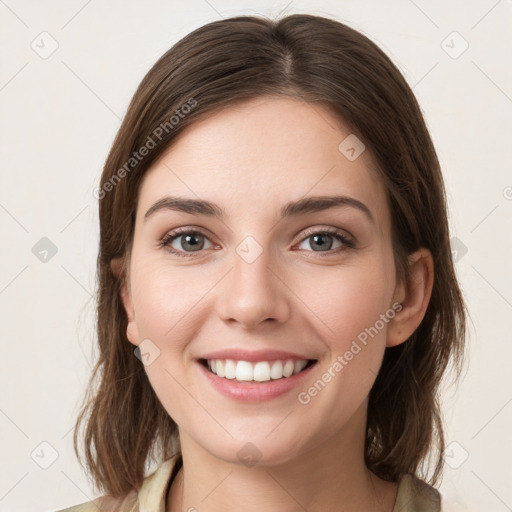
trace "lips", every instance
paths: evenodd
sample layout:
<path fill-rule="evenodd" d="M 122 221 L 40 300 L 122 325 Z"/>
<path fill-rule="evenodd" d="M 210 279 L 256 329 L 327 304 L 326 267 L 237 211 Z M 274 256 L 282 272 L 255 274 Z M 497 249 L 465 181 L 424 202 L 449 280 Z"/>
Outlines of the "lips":
<path fill-rule="evenodd" d="M 207 353 L 196 359 L 202 374 L 212 386 L 224 395 L 235 400 L 254 401 L 270 400 L 284 394 L 299 385 L 315 366 L 318 360 L 310 355 L 272 349 L 264 350 L 250 350 L 239 348 L 231 348 Z"/>
<path fill-rule="evenodd" d="M 299 387 L 317 366 L 317 361 L 312 360 L 305 368 L 297 373 L 294 373 L 288 377 L 284 376 L 280 378 L 263 381 L 249 380 L 244 380 L 240 381 L 235 378 L 230 379 L 228 378 L 220 377 L 214 372 L 210 370 L 204 360 L 197 360 L 197 367 L 200 374 L 211 387 L 226 397 L 237 401 L 254 403 L 276 399 L 289 393 L 295 388 Z"/>

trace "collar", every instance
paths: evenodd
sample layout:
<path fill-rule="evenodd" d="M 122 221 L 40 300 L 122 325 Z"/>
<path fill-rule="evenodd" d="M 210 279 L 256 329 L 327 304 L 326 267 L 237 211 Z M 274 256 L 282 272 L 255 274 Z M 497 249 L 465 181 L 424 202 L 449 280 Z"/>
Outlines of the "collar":
<path fill-rule="evenodd" d="M 169 484 L 181 466 L 181 454 L 178 453 L 160 465 L 156 471 L 144 479 L 143 483 L 139 492 L 139 512 L 165 512 L 165 503 Z"/>
<path fill-rule="evenodd" d="M 143 483 L 139 492 L 139 512 L 165 512 L 166 497 L 170 482 L 174 477 L 182 465 L 181 453 L 177 453 L 160 465 L 157 470 L 144 479 Z M 393 512 L 402 512 L 408 510 L 415 510 L 429 512 L 440 512 L 440 495 L 438 491 L 423 481 L 412 475 L 406 474 L 400 479 L 397 496 Z"/>

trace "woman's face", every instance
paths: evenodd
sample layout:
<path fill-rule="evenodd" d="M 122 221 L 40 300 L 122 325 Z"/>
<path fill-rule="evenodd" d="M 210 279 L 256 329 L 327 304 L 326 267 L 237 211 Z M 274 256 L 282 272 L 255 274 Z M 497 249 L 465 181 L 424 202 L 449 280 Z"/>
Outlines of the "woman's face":
<path fill-rule="evenodd" d="M 270 465 L 288 461 L 348 432 L 363 432 L 368 395 L 381 364 L 398 296 L 391 242 L 390 214 L 383 186 L 372 171 L 369 151 L 323 107 L 289 98 L 264 97 L 227 109 L 187 128 L 172 147 L 149 169 L 140 188 L 128 285 L 122 296 L 129 320 L 128 339 L 141 348 L 145 371 L 163 406 L 178 425 L 181 435 L 219 459 L 239 463 L 251 458 Z M 209 201 L 222 216 L 210 215 L 204 206 L 187 212 L 172 208 L 170 197 L 192 201 Z M 332 198 L 336 196 L 351 198 L 331 208 L 318 208 L 323 204 L 304 202 L 309 198 Z M 213 375 L 203 364 L 202 359 L 215 359 L 218 372 L 240 371 L 235 379 Z M 283 376 L 278 360 L 286 367 L 299 370 L 305 364 L 296 360 L 317 361 L 292 377 Z M 172 234 L 178 228 L 186 234 Z"/>

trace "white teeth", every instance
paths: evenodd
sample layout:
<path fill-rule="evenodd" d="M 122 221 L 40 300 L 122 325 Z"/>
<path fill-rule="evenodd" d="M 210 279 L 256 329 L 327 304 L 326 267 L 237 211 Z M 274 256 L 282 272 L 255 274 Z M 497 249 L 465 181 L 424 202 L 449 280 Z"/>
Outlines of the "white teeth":
<path fill-rule="evenodd" d="M 239 361 L 237 364 L 235 378 L 240 381 L 248 381 L 253 379 L 253 369 L 251 364 L 245 361 Z"/>
<path fill-rule="evenodd" d="M 303 360 L 298 360 L 295 362 L 293 374 L 294 372 L 294 374 L 298 373 L 303 370 L 306 365 L 307 365 L 307 361 Z"/>
<path fill-rule="evenodd" d="M 286 378 L 287 377 L 291 376 L 294 370 L 294 361 L 290 360 L 288 360 L 285 365 L 283 369 L 283 374 Z"/>
<path fill-rule="evenodd" d="M 269 381 L 271 377 L 271 373 L 269 363 L 265 362 L 259 362 L 254 365 L 253 375 L 253 379 L 258 382 Z"/>
<path fill-rule="evenodd" d="M 233 360 L 226 360 L 224 368 L 225 378 L 230 379 L 234 379 L 236 375 L 236 368 L 235 364 Z"/>
<path fill-rule="evenodd" d="M 222 360 L 207 360 L 207 364 L 209 369 L 218 376 L 239 381 L 249 381 L 264 382 L 289 377 L 303 371 L 309 360 L 293 360 L 261 361 L 256 363 L 252 363 L 247 361 Z"/>
<path fill-rule="evenodd" d="M 270 373 L 270 377 L 273 379 L 278 379 L 283 377 L 283 365 L 281 361 L 276 361 L 273 365 Z"/>

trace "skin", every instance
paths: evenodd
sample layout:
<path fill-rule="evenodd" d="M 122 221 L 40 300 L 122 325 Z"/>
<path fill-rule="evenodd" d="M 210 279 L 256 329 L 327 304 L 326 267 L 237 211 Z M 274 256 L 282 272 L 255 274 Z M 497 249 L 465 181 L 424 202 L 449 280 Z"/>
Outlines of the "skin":
<path fill-rule="evenodd" d="M 184 464 L 166 496 L 166 512 L 186 511 L 192 506 L 201 511 L 322 511 L 343 508 L 344 512 L 378 510 L 392 512 L 398 484 L 382 481 L 364 465 L 364 441 L 368 396 L 381 364 L 385 348 L 404 342 L 420 324 L 430 299 L 433 279 L 432 255 L 425 248 L 411 255 L 412 280 L 403 284 L 397 281 L 391 243 L 391 219 L 385 192 L 368 149 L 352 162 L 337 147 L 352 132 L 322 106 L 284 97 L 263 97 L 226 109 L 188 127 L 146 173 L 139 192 L 133 246 L 121 295 L 128 318 L 127 338 L 135 346 L 148 337 L 160 350 L 160 355 L 144 369 L 163 406 L 178 425 Z M 208 352 L 233 347 L 289 350 L 319 361 L 302 386 L 268 402 L 240 403 L 219 394 L 202 376 L 194 359 Z M 306 405 L 299 402 L 296 395 L 312 386 L 350 346 L 352 341 L 398 301 L 403 307 L 337 375 Z M 354 197 L 369 207 L 376 224 L 355 208 L 340 208 L 279 220 L 279 210 L 286 202 L 307 196 L 330 195 L 335 193 Z M 143 222 L 145 211 L 166 194 L 211 200 L 227 210 L 225 220 L 162 209 Z M 355 247 L 336 252 L 342 243 L 333 238 L 324 239 L 333 246 L 328 257 L 304 230 L 336 227 L 355 242 Z M 172 247 L 185 253 L 185 257 L 175 256 L 157 242 L 178 226 L 199 229 L 205 236 L 194 240 L 204 248 L 194 253 L 183 236 L 172 241 Z M 250 264 L 236 252 L 237 246 L 250 234 L 262 248 L 262 254 Z M 245 466 L 236 454 L 248 441 L 262 454 L 254 467 Z M 111 262 L 117 273 L 121 262 Z"/>

